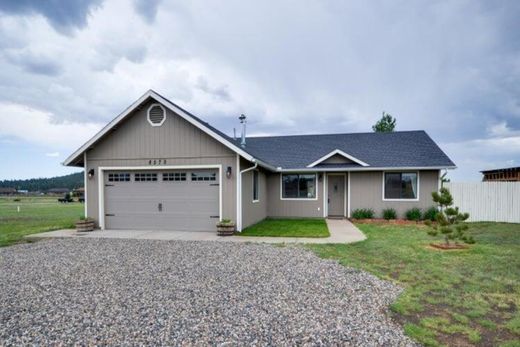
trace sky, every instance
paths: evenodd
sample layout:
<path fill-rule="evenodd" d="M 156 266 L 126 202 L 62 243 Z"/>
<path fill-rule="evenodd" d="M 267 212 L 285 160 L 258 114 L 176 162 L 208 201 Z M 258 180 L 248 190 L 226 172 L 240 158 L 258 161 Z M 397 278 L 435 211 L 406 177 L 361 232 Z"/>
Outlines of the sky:
<path fill-rule="evenodd" d="M 238 116 L 244 112 L 248 117 L 248 135 L 265 135 L 368 132 L 384 110 L 397 118 L 397 130 L 425 130 L 459 167 L 448 174 L 455 181 L 477 181 L 481 179 L 480 170 L 520 165 L 520 1 L 457 0 L 445 1 L 255 1 L 68 0 L 27 0 L 1 1 L 0 5 L 0 179 L 50 177 L 79 171 L 61 165 L 65 158 L 149 89 L 153 89 L 229 134 L 239 127 Z"/>

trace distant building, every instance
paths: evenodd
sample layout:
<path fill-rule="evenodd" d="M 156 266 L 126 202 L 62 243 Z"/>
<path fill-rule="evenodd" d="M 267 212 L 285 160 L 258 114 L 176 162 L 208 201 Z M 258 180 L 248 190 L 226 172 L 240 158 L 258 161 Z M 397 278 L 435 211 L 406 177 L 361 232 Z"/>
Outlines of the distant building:
<path fill-rule="evenodd" d="M 47 190 L 47 194 L 65 194 L 70 192 L 70 189 L 66 188 L 52 188 Z"/>
<path fill-rule="evenodd" d="M 17 190 L 15 188 L 9 187 L 0 187 L 0 195 L 13 195 L 17 193 Z"/>
<path fill-rule="evenodd" d="M 513 167 L 509 168 L 505 168 L 490 170 L 480 171 L 483 175 L 483 181 L 520 181 L 520 167 Z"/>
<path fill-rule="evenodd" d="M 28 194 L 29 191 L 28 190 L 24 190 L 21 189 L 17 190 L 17 193 L 20 194 Z"/>

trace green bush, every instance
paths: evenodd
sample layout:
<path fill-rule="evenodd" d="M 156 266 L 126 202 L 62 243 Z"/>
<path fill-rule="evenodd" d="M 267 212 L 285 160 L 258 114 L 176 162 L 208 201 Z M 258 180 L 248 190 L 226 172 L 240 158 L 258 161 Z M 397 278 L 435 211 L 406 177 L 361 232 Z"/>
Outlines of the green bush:
<path fill-rule="evenodd" d="M 432 206 L 432 207 L 429 208 L 424 212 L 423 217 L 424 220 L 435 221 L 438 213 L 438 209 L 437 208 Z"/>
<path fill-rule="evenodd" d="M 383 218 L 386 220 L 396 219 L 397 218 L 397 214 L 396 210 L 392 208 L 387 208 L 389 209 L 384 209 L 382 213 L 383 214 Z"/>
<path fill-rule="evenodd" d="M 422 214 L 421 209 L 417 208 L 412 208 L 412 209 L 407 210 L 405 215 L 407 220 L 415 221 L 419 221 L 421 218 Z"/>
<path fill-rule="evenodd" d="M 369 208 L 365 208 L 363 209 L 357 209 L 353 211 L 352 216 L 355 219 L 370 219 L 374 217 L 374 210 Z"/>

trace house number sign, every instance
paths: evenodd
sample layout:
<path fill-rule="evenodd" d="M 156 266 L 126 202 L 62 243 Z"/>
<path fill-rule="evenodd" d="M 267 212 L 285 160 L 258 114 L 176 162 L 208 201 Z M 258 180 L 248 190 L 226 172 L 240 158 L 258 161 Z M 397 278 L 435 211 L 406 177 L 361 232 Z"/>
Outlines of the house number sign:
<path fill-rule="evenodd" d="M 151 165 L 163 165 L 167 164 L 167 161 L 164 159 L 149 159 L 148 164 Z"/>

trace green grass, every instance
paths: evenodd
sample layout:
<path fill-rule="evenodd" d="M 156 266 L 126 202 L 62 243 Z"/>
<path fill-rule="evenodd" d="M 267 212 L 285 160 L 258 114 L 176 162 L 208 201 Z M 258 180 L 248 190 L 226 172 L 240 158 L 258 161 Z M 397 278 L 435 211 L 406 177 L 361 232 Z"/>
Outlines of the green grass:
<path fill-rule="evenodd" d="M 404 293 L 390 306 L 395 319 L 403 325 L 407 334 L 427 346 L 456 345 L 466 345 L 489 346 L 493 345 L 520 346 L 520 224 L 490 223 L 472 223 L 468 232 L 478 242 L 466 250 L 440 251 L 429 248 L 428 244 L 435 240 L 426 234 L 426 226 L 368 225 L 357 225 L 369 237 L 366 241 L 349 245 L 308 245 L 321 257 L 338 259 L 341 264 L 366 270 L 384 279 L 392 281 L 405 288 Z"/>
<path fill-rule="evenodd" d="M 23 236 L 45 231 L 74 227 L 74 222 L 84 214 L 84 205 L 79 203 L 59 204 L 56 197 L 21 197 L 18 202 L 11 197 L 2 197 L 0 200 L 0 247 L 23 241 Z M 16 212 L 19 205 L 21 212 Z"/>
<path fill-rule="evenodd" d="M 325 220 L 321 219 L 308 218 L 306 219 L 266 219 L 243 230 L 239 235 L 242 236 L 279 237 L 302 237 L 321 238 L 330 236 Z"/>

